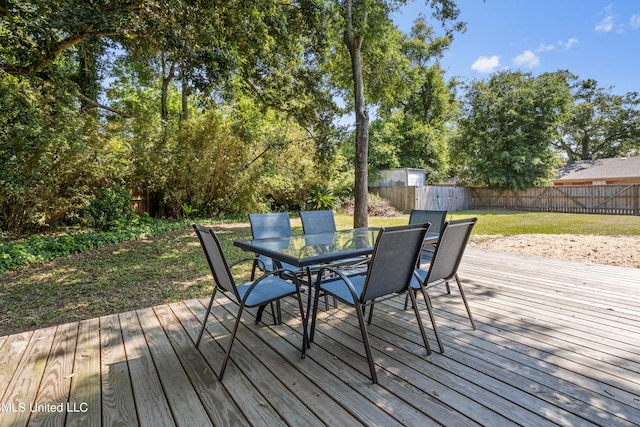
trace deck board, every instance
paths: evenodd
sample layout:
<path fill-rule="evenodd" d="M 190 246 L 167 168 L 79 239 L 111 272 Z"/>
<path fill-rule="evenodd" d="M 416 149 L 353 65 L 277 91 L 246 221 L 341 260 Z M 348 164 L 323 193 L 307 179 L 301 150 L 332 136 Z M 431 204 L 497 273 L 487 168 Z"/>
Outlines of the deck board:
<path fill-rule="evenodd" d="M 78 331 L 78 323 L 61 325 L 56 328 L 55 335 L 46 366 L 35 402 L 35 407 L 49 403 L 59 404 L 68 402 L 69 398 Z M 66 411 L 36 411 L 29 420 L 29 426 L 63 425 L 66 417 Z"/>
<path fill-rule="evenodd" d="M 455 284 L 448 295 L 443 285 L 429 290 L 446 351 L 440 355 L 426 312 L 422 311 L 433 353 L 427 356 L 412 310 L 403 311 L 403 296 L 376 305 L 369 332 L 380 384 L 372 385 L 355 315 L 343 305 L 319 313 L 315 340 L 305 359 L 300 359 L 301 323 L 294 299 L 283 300 L 283 325 L 254 324 L 252 311 L 245 313 L 223 383 L 216 378 L 233 323 L 236 306 L 223 296 L 218 298 L 199 349 L 194 345 L 208 301 L 190 300 L 0 337 L 0 426 L 131 425 L 280 425 L 455 426 L 493 425 L 640 426 L 640 270 L 468 248 L 459 271 L 478 327 L 472 330 Z M 63 403 L 63 412 L 51 409 Z"/>
<path fill-rule="evenodd" d="M 116 314 L 100 318 L 101 357 L 102 399 L 102 416 L 103 424 L 108 426 L 117 425 L 135 425 L 137 421 L 136 409 L 133 397 L 133 393 L 122 334 L 119 316 Z"/>

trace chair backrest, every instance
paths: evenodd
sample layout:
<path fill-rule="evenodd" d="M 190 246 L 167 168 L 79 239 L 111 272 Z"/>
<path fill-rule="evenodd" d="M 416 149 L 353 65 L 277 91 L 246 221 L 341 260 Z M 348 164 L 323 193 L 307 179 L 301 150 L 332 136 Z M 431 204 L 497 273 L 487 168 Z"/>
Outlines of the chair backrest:
<path fill-rule="evenodd" d="M 198 237 L 216 284 L 225 291 L 229 292 L 233 292 L 237 299 L 240 300 L 235 284 L 234 280 L 223 252 L 219 241 L 212 228 L 206 227 L 196 224 L 191 224 Z"/>
<path fill-rule="evenodd" d="M 429 223 L 386 228 L 381 229 L 377 237 L 360 301 L 364 302 L 387 295 L 404 291 L 408 288 L 420 255 L 424 237 L 429 228 Z"/>
<path fill-rule="evenodd" d="M 433 259 L 430 265 L 427 277 L 427 284 L 440 280 L 452 278 L 456 274 L 472 230 L 478 218 L 473 218 L 445 222 Z"/>
<path fill-rule="evenodd" d="M 446 220 L 447 210 L 417 210 L 413 209 L 410 214 L 409 220 L 409 224 L 419 224 L 430 223 L 431 225 L 428 232 L 435 233 L 440 233 L 443 225 Z"/>
<path fill-rule="evenodd" d="M 287 213 L 270 213 L 266 214 L 250 214 L 249 217 L 252 233 L 254 239 L 259 239 L 279 237 L 288 237 L 292 235 L 292 231 L 289 217 Z"/>
<path fill-rule="evenodd" d="M 319 210 L 317 211 L 301 211 L 300 215 L 304 234 L 312 234 L 337 231 L 336 229 L 333 211 L 329 210 Z"/>

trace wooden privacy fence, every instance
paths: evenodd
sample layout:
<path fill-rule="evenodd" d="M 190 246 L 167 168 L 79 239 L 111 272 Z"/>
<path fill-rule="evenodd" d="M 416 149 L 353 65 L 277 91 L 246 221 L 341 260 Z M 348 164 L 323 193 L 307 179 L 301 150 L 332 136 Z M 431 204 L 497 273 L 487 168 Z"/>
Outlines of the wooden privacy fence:
<path fill-rule="evenodd" d="M 552 212 L 627 215 L 640 215 L 640 184 L 628 184 L 626 185 L 598 185 L 541 187 L 524 190 L 501 190 L 444 186 L 392 187 L 371 187 L 370 191 L 388 200 L 397 209 L 407 213 L 412 209 L 425 209 L 454 211 L 468 209 L 501 209 Z"/>
<path fill-rule="evenodd" d="M 495 190 L 480 188 L 470 188 L 471 206 L 475 208 L 492 208 L 537 211 L 573 213 L 628 215 L 640 215 L 640 184 L 628 184 L 626 185 L 598 185 L 541 187 L 524 190 Z"/>
<path fill-rule="evenodd" d="M 468 188 L 451 186 L 388 186 L 384 187 L 370 187 L 370 191 L 389 201 L 392 206 L 401 211 L 405 212 L 409 212 L 413 209 L 436 210 L 443 210 L 454 211 L 470 209 L 471 196 Z"/>

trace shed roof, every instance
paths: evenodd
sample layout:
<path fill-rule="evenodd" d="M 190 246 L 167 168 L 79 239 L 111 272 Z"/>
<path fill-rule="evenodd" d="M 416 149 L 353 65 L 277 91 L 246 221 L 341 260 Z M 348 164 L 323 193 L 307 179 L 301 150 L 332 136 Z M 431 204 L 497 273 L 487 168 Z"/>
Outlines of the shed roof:
<path fill-rule="evenodd" d="M 640 177 L 640 157 L 627 157 L 623 158 L 615 158 L 580 161 L 574 161 L 567 164 L 564 168 L 560 170 L 558 176 L 554 179 L 558 181 L 587 180 L 595 180 L 619 178 L 635 178 Z"/>

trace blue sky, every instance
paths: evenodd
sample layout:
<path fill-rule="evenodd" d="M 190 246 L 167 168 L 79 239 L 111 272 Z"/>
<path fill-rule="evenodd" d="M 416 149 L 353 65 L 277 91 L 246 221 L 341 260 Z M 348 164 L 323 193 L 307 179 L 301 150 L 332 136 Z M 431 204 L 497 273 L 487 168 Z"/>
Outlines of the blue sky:
<path fill-rule="evenodd" d="M 441 62 L 449 77 L 457 77 L 463 80 L 486 79 L 494 72 L 505 69 L 526 71 L 537 75 L 541 73 L 567 69 L 581 79 L 595 79 L 601 87 L 612 87 L 612 93 L 617 94 L 640 90 L 640 0 L 599 1 L 595 0 L 485 0 L 457 0 L 461 13 L 461 20 L 467 22 L 467 32 L 457 35 Z M 430 11 L 423 0 L 415 0 L 407 5 L 395 20 L 399 27 L 406 32 L 410 30 L 413 19 L 421 12 L 430 19 Z M 433 23 L 434 27 L 439 30 L 439 23 Z"/>

